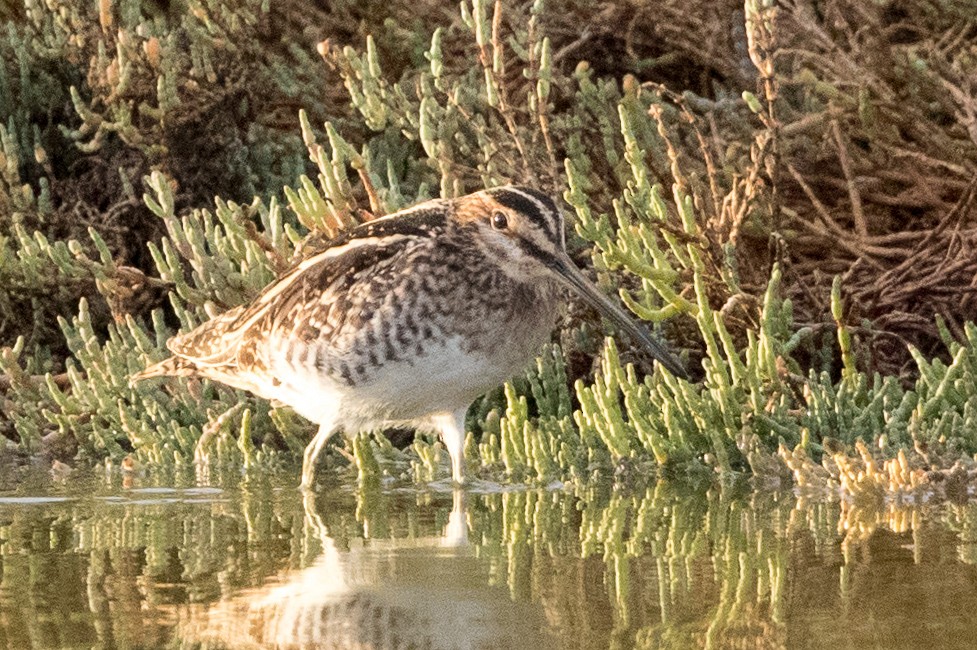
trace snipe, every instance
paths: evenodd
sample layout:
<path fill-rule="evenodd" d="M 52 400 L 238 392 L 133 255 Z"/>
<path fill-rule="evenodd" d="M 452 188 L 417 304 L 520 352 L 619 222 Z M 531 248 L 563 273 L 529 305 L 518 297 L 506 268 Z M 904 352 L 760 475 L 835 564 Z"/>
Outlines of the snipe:
<path fill-rule="evenodd" d="M 477 192 L 454 200 L 433 200 L 353 228 L 273 282 L 251 303 L 231 310 L 168 342 L 173 356 L 134 376 L 134 380 L 163 375 L 194 376 L 215 380 L 288 405 L 321 427 L 305 451 L 301 483 L 311 486 L 316 458 L 331 435 L 341 428 L 348 433 L 401 426 L 437 431 L 449 452 L 454 482 L 464 482 L 464 416 L 473 400 L 523 370 L 550 337 L 561 300 L 561 290 L 567 287 L 608 317 L 674 375 L 685 376 L 680 361 L 598 290 L 574 265 L 566 253 L 563 218 L 552 199 L 533 189 L 510 186 Z"/>

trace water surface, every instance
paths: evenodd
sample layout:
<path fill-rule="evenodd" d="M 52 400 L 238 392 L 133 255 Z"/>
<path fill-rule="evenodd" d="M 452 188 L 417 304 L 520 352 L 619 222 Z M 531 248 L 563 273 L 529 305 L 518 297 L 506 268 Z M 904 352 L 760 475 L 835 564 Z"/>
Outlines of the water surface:
<path fill-rule="evenodd" d="M 73 476 L 63 484 L 32 477 L 3 486 L 0 499 L 0 648 L 527 648 L 972 648 L 977 637 L 977 504 L 842 503 L 800 499 L 792 494 L 714 488 L 697 490 L 666 483 L 628 490 L 602 486 L 580 491 L 514 489 L 473 492 L 361 489 L 339 485 L 304 497 L 290 480 L 248 481 L 208 486 L 126 483 L 114 478 Z"/>

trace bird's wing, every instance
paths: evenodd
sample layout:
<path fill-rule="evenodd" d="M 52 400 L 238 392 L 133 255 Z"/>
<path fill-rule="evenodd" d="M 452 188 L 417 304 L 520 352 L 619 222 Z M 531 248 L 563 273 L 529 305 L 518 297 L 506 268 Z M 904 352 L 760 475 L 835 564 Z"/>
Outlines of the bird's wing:
<path fill-rule="evenodd" d="M 350 291 L 350 285 L 390 266 L 394 259 L 406 254 L 422 241 L 432 236 L 433 230 L 444 225 L 445 209 L 441 202 L 430 202 L 404 213 L 362 224 L 333 242 L 328 248 L 304 260 L 267 287 L 251 304 L 234 308 L 187 333 L 173 338 L 166 344 L 171 352 L 201 367 L 236 366 L 238 354 L 245 342 L 269 336 L 273 328 L 292 329 L 296 326 L 312 327 L 318 332 L 337 326 L 337 319 L 354 310 L 348 309 L 351 302 L 365 299 Z"/>
<path fill-rule="evenodd" d="M 231 309 L 209 320 L 187 333 L 175 336 L 169 339 L 166 344 L 168 349 L 175 355 L 202 365 L 219 365 L 221 359 L 229 350 L 234 349 L 233 342 L 235 338 L 234 331 L 241 316 L 247 309 L 246 304 Z"/>

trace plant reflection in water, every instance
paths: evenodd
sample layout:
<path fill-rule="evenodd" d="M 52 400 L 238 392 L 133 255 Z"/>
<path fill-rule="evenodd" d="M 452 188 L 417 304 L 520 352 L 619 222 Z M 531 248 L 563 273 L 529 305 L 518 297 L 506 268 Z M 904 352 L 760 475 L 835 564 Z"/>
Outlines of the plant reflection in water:
<path fill-rule="evenodd" d="M 817 649 L 867 647 L 910 650 L 920 647 L 972 648 L 977 632 L 977 503 L 927 503 L 864 496 L 840 503 L 829 494 L 798 495 L 714 486 L 699 490 L 666 480 L 639 487 L 600 485 L 553 491 L 531 489 L 460 493 L 339 486 L 303 502 L 292 483 L 232 478 L 221 488 L 146 486 L 125 490 L 103 482 L 78 492 L 20 482 L 0 494 L 0 648 L 166 648 L 170 650 L 405 646 L 567 650 L 725 648 Z"/>
<path fill-rule="evenodd" d="M 465 492 L 456 488 L 452 495 L 452 510 L 440 536 L 376 539 L 337 539 L 332 536 L 313 495 L 307 491 L 303 498 L 306 526 L 322 547 L 321 555 L 306 569 L 288 572 L 260 588 L 248 590 L 202 611 L 192 612 L 179 624 L 180 637 L 203 643 L 209 648 L 354 648 L 358 650 L 389 648 L 533 648 L 541 650 L 554 646 L 553 639 L 544 633 L 546 622 L 540 604 L 514 601 L 503 587 L 486 588 L 487 567 L 470 546 Z"/>

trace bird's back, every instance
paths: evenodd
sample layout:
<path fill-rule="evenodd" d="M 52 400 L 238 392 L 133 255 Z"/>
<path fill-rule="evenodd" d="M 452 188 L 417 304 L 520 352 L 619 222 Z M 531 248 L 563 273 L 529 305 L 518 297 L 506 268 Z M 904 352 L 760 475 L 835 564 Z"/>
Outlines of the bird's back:
<path fill-rule="evenodd" d="M 441 201 L 419 205 L 393 222 L 382 219 L 353 228 L 332 241 L 325 249 L 303 260 L 266 287 L 254 301 L 234 308 L 203 323 L 192 331 L 172 337 L 166 347 L 175 355 L 133 376 L 134 380 L 169 375 L 209 377 L 225 382 L 230 375 L 244 375 L 266 372 L 269 353 L 286 353 L 287 348 L 301 349 L 311 342 L 340 343 L 342 327 L 356 327 L 369 313 L 380 296 L 375 287 L 365 286 L 396 257 L 405 253 L 429 236 L 443 210 Z"/>

